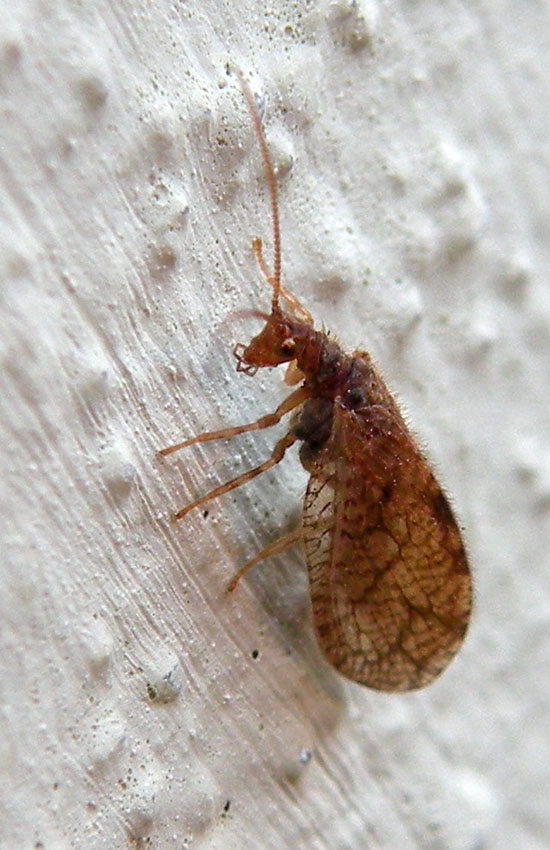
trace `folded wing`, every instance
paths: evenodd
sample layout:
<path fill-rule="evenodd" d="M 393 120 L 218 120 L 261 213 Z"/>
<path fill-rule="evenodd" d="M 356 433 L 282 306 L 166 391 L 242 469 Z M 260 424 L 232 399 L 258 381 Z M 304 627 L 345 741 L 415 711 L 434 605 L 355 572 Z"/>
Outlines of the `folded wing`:
<path fill-rule="evenodd" d="M 310 466 L 311 474 L 304 502 L 303 527 L 315 627 L 320 646 L 328 661 L 348 678 L 382 691 L 403 691 L 425 686 L 442 672 L 462 644 L 470 615 L 472 591 L 470 574 L 459 530 L 446 498 L 396 410 L 373 405 L 358 413 L 336 404 L 331 436 Z"/>

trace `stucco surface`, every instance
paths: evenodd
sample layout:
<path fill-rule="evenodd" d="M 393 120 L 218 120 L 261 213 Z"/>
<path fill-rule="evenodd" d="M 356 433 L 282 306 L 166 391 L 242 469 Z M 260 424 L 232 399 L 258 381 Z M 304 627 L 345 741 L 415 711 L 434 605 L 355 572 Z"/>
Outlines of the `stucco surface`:
<path fill-rule="evenodd" d="M 371 850 L 547 850 L 549 845 L 550 461 L 548 401 L 550 322 L 548 185 L 550 10 L 548 4 L 478 1 L 229 3 L 224 1 L 2 2 L 0 50 L 0 352 L 1 647 L 0 848 L 154 848 Z M 267 457 L 278 430 L 199 447 L 160 463 L 154 451 L 189 434 L 251 420 L 275 408 L 286 392 L 277 373 L 250 378 L 235 373 L 231 349 L 258 328 L 238 311 L 268 308 L 268 296 L 249 247 L 252 236 L 270 237 L 265 185 L 249 118 L 226 63 L 237 63 L 252 81 L 279 176 L 284 281 L 347 348 L 365 347 L 374 355 L 447 488 L 466 533 L 476 584 L 475 612 L 465 646 L 445 675 L 426 691 L 400 696 L 379 694 L 345 682 L 322 661 L 312 635 L 304 562 L 298 551 L 259 565 L 228 599 L 223 587 L 240 563 L 297 522 L 306 475 L 293 455 L 267 475 L 172 526 L 169 514 L 190 499 Z"/>

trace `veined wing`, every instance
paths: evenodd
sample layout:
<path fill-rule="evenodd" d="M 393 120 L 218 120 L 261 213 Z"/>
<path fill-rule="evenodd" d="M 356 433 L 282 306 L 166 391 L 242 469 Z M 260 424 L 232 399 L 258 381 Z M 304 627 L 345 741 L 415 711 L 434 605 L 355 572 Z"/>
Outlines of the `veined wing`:
<path fill-rule="evenodd" d="M 446 498 L 395 409 L 392 413 L 382 406 L 372 406 L 358 413 L 336 404 L 331 436 L 314 461 L 304 501 L 303 526 L 315 628 L 319 644 L 328 661 L 349 679 L 383 691 L 401 691 L 423 687 L 440 674 L 458 650 L 466 633 L 471 607 L 471 578 L 459 530 Z"/>

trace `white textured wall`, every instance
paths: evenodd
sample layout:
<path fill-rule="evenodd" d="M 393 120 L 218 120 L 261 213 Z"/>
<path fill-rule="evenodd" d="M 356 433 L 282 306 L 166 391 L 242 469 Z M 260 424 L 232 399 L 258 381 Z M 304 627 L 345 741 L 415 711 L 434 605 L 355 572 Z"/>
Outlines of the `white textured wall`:
<path fill-rule="evenodd" d="M 550 463 L 548 400 L 550 329 L 548 171 L 550 16 L 549 3 L 515 3 L 510 0 L 333 3 L 116 0 L 3 1 L 0 26 L 1 346 L 2 689 L 0 771 L 3 805 L 0 848 L 23 848 L 282 848 L 406 850 L 547 850 L 549 845 Z M 197 448 L 160 465 L 154 450 L 183 435 L 249 420 L 273 409 L 284 393 L 278 374 L 251 379 L 235 373 L 230 349 L 258 327 L 229 313 L 269 303 L 249 250 L 253 234 L 269 235 L 267 198 L 250 123 L 237 88 L 224 72 L 227 60 L 240 63 L 265 101 L 268 138 L 280 172 L 285 281 L 347 346 L 364 345 L 376 356 L 446 484 L 466 529 L 476 578 L 476 611 L 465 648 L 443 678 L 422 693 L 384 696 L 345 682 L 322 662 L 312 637 L 304 569 L 298 552 L 258 567 L 228 601 L 222 589 L 237 565 L 295 522 L 306 477 L 293 457 L 258 481 L 171 527 L 167 516 L 189 499 L 266 457 L 275 437 L 269 433 Z"/>

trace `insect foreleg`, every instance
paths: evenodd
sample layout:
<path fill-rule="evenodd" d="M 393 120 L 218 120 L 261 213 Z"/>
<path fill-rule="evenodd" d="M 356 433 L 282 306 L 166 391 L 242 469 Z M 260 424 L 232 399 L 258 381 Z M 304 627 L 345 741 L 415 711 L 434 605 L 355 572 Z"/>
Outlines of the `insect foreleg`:
<path fill-rule="evenodd" d="M 203 496 L 187 505 L 179 511 L 172 517 L 172 521 L 177 521 L 186 515 L 189 511 L 206 503 L 246 483 L 278 463 L 283 457 L 287 449 L 298 439 L 293 433 L 290 432 L 277 442 L 269 459 L 257 467 L 244 473 L 232 480 L 215 488 Z"/>
<path fill-rule="evenodd" d="M 284 400 L 273 413 L 264 416 L 252 423 L 216 431 L 203 433 L 180 443 L 159 450 L 158 454 L 164 456 L 197 443 L 232 437 L 243 433 L 268 428 L 278 423 L 285 415 L 305 401 L 309 396 L 309 392 L 302 387 L 300 387 Z"/>

